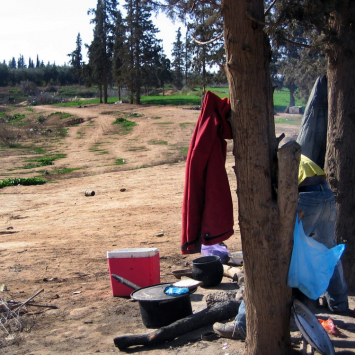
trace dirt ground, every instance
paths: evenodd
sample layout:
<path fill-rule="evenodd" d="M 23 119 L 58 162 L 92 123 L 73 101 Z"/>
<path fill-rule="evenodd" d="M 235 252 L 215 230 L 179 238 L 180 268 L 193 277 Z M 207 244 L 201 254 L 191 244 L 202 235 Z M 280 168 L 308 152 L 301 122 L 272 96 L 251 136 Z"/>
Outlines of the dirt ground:
<path fill-rule="evenodd" d="M 140 334 L 150 332 L 142 323 L 138 303 L 129 299 L 112 296 L 106 255 L 107 251 L 122 248 L 155 247 L 159 249 L 161 274 L 161 282 L 176 281 L 171 271 L 190 267 L 195 255 L 184 256 L 180 254 L 181 219 L 186 153 L 199 111 L 182 107 L 152 107 L 121 104 L 117 105 L 99 105 L 90 107 L 58 108 L 47 106 L 34 107 L 34 114 L 48 115 L 57 111 L 69 113 L 85 120 L 79 126 L 69 128 L 69 134 L 65 139 L 37 137 L 25 143 L 43 147 L 46 152 L 67 154 L 65 158 L 56 160 L 54 165 L 46 167 L 46 185 L 6 187 L 0 191 L 0 285 L 6 285 L 7 291 L 0 292 L 0 298 L 7 300 L 25 301 L 37 291 L 44 289 L 34 300 L 35 304 L 56 305 L 57 309 L 27 306 L 28 313 L 20 317 L 26 329 L 19 335 L 15 327 L 7 337 L 1 329 L 2 343 L 8 346 L 0 349 L 3 354 L 71 354 L 119 353 L 113 342 L 114 337 L 127 334 Z M 211 341 L 201 340 L 201 334 L 211 330 L 210 325 L 154 348 L 137 347 L 128 349 L 127 353 L 159 355 L 164 354 L 197 354 L 212 355 L 243 354 L 244 342 L 218 338 Z M 0 154 L 0 178 L 38 176 L 43 167 L 24 171 L 25 161 L 34 157 L 35 151 L 1 149 Z M 355 319 L 349 316 L 331 315 L 343 334 L 340 338 L 331 337 L 338 354 L 355 354 Z M 230 251 L 242 250 L 237 215 L 236 183 L 233 168 L 232 142 L 229 142 L 226 167 L 231 187 L 235 213 L 235 233 L 226 243 Z M 207 289 L 200 288 L 191 296 L 193 312 L 206 308 L 205 295 L 219 291 L 237 289 L 238 285 L 225 277 L 219 286 Z M 131 112 L 130 119 L 137 124 L 128 134 L 117 134 L 111 123 L 123 112 Z M 286 133 L 284 142 L 297 136 L 299 125 L 277 125 L 277 134 Z M 295 349 L 300 349 L 301 333 L 293 332 Z M 68 168 L 81 168 L 65 174 L 59 174 L 54 171 Z M 85 197 L 85 190 L 95 191 L 95 196 Z M 124 159 L 124 165 L 114 165 L 115 159 Z M 330 315 L 323 310 L 318 314 L 326 319 Z M 351 310 L 355 307 L 354 297 L 350 296 Z M 164 236 L 155 236 L 163 231 Z"/>

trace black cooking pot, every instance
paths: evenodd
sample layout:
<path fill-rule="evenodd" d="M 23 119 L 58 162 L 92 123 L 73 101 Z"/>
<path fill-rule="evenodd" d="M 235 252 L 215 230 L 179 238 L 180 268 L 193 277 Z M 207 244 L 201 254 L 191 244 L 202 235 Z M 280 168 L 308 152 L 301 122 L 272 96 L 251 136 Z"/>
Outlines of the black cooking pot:
<path fill-rule="evenodd" d="M 176 321 L 192 314 L 192 310 L 190 296 L 196 290 L 190 290 L 190 292 L 182 295 L 171 296 L 164 293 L 165 288 L 172 285 L 170 283 L 166 283 L 149 286 L 141 288 L 140 287 L 118 275 L 112 274 L 110 275 L 119 282 L 135 290 L 131 294 L 131 299 L 138 300 L 143 323 L 148 328 L 159 328 L 170 324 Z"/>
<path fill-rule="evenodd" d="M 195 280 L 203 281 L 203 287 L 210 287 L 217 286 L 222 281 L 223 275 L 223 266 L 221 260 L 219 256 L 207 256 L 196 259 L 192 261 L 193 265 L 192 271 L 192 275 Z"/>

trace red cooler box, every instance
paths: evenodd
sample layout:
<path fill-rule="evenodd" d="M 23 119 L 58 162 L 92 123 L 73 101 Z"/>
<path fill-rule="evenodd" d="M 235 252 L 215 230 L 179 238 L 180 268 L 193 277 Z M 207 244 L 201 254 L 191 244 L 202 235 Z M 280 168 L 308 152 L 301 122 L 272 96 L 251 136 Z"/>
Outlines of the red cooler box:
<path fill-rule="evenodd" d="M 111 274 L 115 274 L 124 278 L 140 287 L 144 287 L 160 283 L 160 271 L 159 250 L 156 248 L 129 248 L 125 249 L 118 249 L 107 252 L 107 256 L 113 296 L 129 296 L 133 291 L 132 289 L 122 284 L 113 278 L 112 279 Z"/>

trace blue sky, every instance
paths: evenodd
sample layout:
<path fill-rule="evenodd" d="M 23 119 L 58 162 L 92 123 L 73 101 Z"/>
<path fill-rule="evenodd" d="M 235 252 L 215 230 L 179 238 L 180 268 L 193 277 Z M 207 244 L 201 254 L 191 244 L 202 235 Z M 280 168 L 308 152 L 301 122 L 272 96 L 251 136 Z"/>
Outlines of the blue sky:
<path fill-rule="evenodd" d="M 13 56 L 17 60 L 21 53 L 24 57 L 27 65 L 29 56 L 35 61 L 38 54 L 40 60 L 44 60 L 45 65 L 49 61 L 58 65 L 62 65 L 69 60 L 68 54 L 74 50 L 76 38 L 79 31 L 83 43 L 91 44 L 93 34 L 93 27 L 90 23 L 91 16 L 87 15 L 88 8 L 96 8 L 97 0 L 2 0 L 0 11 L 0 61 L 9 61 Z M 182 33 L 184 33 L 183 24 L 173 23 L 163 15 L 159 14 L 157 19 L 153 14 L 152 20 L 161 32 L 157 34 L 157 38 L 163 39 L 163 47 L 166 54 L 169 58 L 178 27 L 182 27 Z M 82 50 L 83 54 L 83 61 L 87 62 L 86 51 L 83 44 Z"/>

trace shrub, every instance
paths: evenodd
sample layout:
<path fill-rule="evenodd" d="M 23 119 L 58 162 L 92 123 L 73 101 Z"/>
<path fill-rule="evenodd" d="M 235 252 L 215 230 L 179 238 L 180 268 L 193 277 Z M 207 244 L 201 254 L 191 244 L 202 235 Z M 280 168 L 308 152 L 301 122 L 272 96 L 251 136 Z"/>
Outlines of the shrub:
<path fill-rule="evenodd" d="M 38 185 L 46 183 L 46 180 L 35 177 L 31 177 L 33 178 L 11 178 L 0 181 L 0 188 L 3 188 L 8 186 L 27 185 L 25 186 L 32 185 Z"/>
<path fill-rule="evenodd" d="M 18 142 L 21 137 L 21 133 L 19 129 L 14 127 L 8 126 L 7 124 L 1 123 L 0 124 L 0 142 L 9 147 L 15 147 L 18 143 Z"/>
<path fill-rule="evenodd" d="M 32 82 L 28 80 L 24 81 L 21 81 L 20 85 L 22 92 L 28 95 L 36 95 L 38 92 L 39 91 L 36 85 Z"/>
<path fill-rule="evenodd" d="M 52 85 L 48 85 L 45 89 L 46 92 L 51 93 L 55 93 L 59 90 L 54 86 Z"/>

